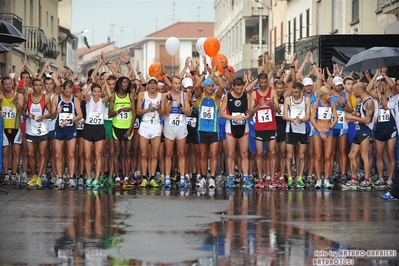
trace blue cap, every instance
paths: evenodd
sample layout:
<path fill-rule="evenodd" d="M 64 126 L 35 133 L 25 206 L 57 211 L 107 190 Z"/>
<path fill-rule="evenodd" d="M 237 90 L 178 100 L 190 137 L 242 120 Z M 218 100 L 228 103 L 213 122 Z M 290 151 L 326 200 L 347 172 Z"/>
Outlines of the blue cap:
<path fill-rule="evenodd" d="M 213 85 L 214 85 L 214 81 L 210 78 L 206 78 L 203 82 L 203 87 L 204 87 L 210 84 Z"/>

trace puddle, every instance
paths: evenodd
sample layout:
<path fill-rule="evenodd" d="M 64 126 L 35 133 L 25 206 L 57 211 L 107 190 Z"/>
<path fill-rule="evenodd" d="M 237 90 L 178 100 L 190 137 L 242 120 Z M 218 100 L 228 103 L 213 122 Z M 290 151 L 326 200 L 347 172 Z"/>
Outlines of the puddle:
<path fill-rule="evenodd" d="M 87 197 L 84 210 L 67 229 L 63 238 L 57 240 L 54 250 L 58 258 L 62 259 L 64 263 L 106 265 L 155 265 L 162 264 L 185 265 L 313 265 L 326 262 L 330 258 L 330 265 L 338 262 L 349 265 L 399 265 L 398 256 L 378 258 L 347 256 L 337 256 L 341 250 L 367 250 L 373 248 L 372 237 L 362 236 L 361 230 L 373 226 L 369 221 L 381 222 L 386 221 L 384 210 L 374 211 L 371 204 L 365 202 L 367 194 L 346 194 L 336 199 L 329 193 L 318 193 L 303 191 L 282 191 L 278 192 L 260 191 L 224 191 L 211 195 L 198 195 L 195 190 L 183 195 L 178 191 L 171 191 L 169 197 L 165 197 L 165 191 L 157 190 L 139 190 L 119 195 L 94 195 Z M 398 242 L 394 238 L 390 244 L 377 244 L 380 249 L 391 249 Z M 366 205 L 353 209 L 348 205 L 352 200 L 361 201 Z M 345 232 L 346 227 L 351 225 L 349 232 Z"/>

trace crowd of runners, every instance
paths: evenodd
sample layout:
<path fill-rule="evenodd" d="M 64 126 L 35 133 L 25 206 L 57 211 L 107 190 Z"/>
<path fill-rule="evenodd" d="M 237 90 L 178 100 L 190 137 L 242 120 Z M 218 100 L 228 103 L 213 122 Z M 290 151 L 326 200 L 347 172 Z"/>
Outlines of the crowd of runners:
<path fill-rule="evenodd" d="M 134 67 L 126 54 L 121 54 L 118 62 L 110 63 L 103 53 L 95 69 L 89 70 L 87 82 L 82 83 L 78 74 L 63 68 L 56 73 L 50 71 L 50 62 L 46 63 L 41 73 L 35 73 L 30 67 L 26 58 L 14 77 L 6 76 L 1 79 L 1 108 L 3 123 L 3 183 L 25 184 L 29 188 L 39 188 L 51 184 L 56 189 L 86 187 L 95 189 L 101 187 L 130 190 L 135 187 L 185 188 L 189 186 L 212 189 L 240 186 L 245 188 L 281 189 L 313 187 L 317 189 L 330 189 L 334 186 L 343 190 L 391 189 L 396 167 L 396 142 L 399 119 L 398 102 L 399 79 L 387 76 L 387 69 L 379 69 L 372 75 L 366 70 L 357 77 L 352 73 L 344 77 L 341 69 L 335 65 L 332 71 L 319 68 L 309 52 L 302 63 L 292 56 L 287 71 L 284 63 L 278 70 L 265 53 L 263 63 L 256 74 L 246 70 L 239 78 L 223 59 L 211 67 L 204 58 L 187 58 L 179 76 L 163 72 L 162 63 L 154 77 L 144 77 L 138 64 Z M 130 71 L 125 77 L 119 73 L 120 64 L 126 64 Z M 109 68 L 100 74 L 99 69 L 104 65 Z M 384 196 L 394 198 L 388 191 Z"/>

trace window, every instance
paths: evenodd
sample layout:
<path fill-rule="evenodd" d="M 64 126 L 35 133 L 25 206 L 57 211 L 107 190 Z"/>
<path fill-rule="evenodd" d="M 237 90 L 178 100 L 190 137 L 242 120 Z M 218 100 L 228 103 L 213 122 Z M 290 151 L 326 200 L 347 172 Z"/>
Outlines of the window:
<path fill-rule="evenodd" d="M 338 0 L 332 0 L 332 27 L 331 31 L 334 32 L 338 30 Z"/>
<path fill-rule="evenodd" d="M 288 21 L 288 51 L 292 50 L 291 49 L 291 21 Z"/>
<path fill-rule="evenodd" d="M 51 36 L 54 36 L 54 18 L 55 17 L 51 16 Z"/>
<path fill-rule="evenodd" d="M 360 21 L 359 20 L 359 0 L 352 0 L 352 23 Z"/>
<path fill-rule="evenodd" d="M 302 39 L 303 35 L 302 37 L 303 22 L 303 14 L 301 13 L 299 17 L 299 39 Z"/>
<path fill-rule="evenodd" d="M 293 50 L 296 51 L 296 43 L 297 39 L 296 30 L 296 18 L 294 18 L 293 23 Z"/>
<path fill-rule="evenodd" d="M 310 35 L 310 9 L 307 9 L 306 12 L 306 37 L 309 37 Z"/>

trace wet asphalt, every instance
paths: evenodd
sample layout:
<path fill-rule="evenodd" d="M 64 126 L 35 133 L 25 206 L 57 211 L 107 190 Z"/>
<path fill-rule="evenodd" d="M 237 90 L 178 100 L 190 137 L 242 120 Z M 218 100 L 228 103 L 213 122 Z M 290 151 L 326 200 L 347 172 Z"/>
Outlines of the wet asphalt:
<path fill-rule="evenodd" d="M 11 186 L 0 186 L 8 191 L 8 196 L 0 192 L 0 265 L 36 265 L 40 264 L 67 265 L 264 265 L 399 265 L 399 201 L 384 201 L 379 198 L 381 191 L 362 192 L 354 191 L 275 190 L 221 189 L 214 191 L 192 189 L 166 191 L 162 189 L 136 189 L 118 192 L 75 190 L 33 190 L 15 189 Z"/>

